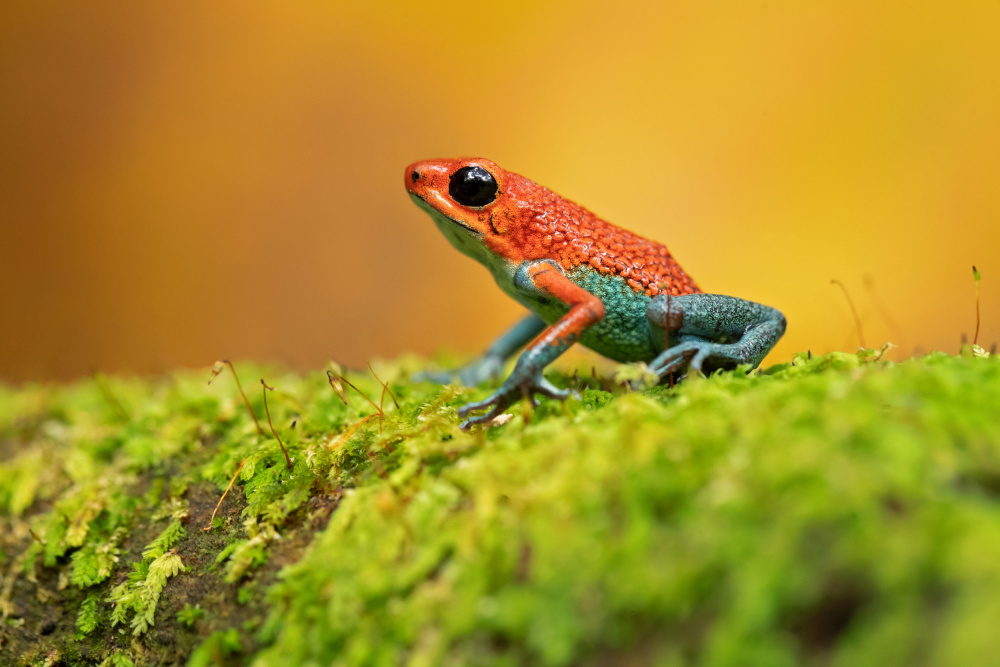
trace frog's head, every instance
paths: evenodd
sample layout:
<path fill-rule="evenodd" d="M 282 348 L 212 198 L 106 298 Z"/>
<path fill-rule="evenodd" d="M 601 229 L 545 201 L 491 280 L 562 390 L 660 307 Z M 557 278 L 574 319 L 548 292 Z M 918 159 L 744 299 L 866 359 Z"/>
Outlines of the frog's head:
<path fill-rule="evenodd" d="M 489 160 L 478 158 L 423 160 L 408 166 L 404 176 L 406 189 L 417 205 L 431 215 L 439 228 L 453 245 L 463 253 L 480 261 L 485 261 L 484 253 L 488 247 L 495 252 L 505 245 L 504 238 L 513 230 L 524 215 L 524 205 L 514 194 L 520 188 L 510 186 L 526 179 L 505 171 Z"/>

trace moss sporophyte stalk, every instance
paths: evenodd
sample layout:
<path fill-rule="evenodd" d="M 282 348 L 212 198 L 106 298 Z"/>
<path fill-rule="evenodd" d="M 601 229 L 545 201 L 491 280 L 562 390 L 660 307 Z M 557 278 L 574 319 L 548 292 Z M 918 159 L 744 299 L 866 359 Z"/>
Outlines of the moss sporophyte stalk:
<path fill-rule="evenodd" d="M 1000 618 L 1000 482 L 1000 364 L 996 356 L 935 354 L 896 364 L 870 349 L 857 354 L 797 355 L 792 363 L 651 387 L 642 365 L 623 366 L 615 374 L 551 373 L 548 381 L 575 394 L 564 403 L 543 398 L 525 423 L 521 402 L 508 408 L 513 417 L 502 428 L 459 430 L 456 409 L 493 391 L 489 382 L 470 389 L 411 379 L 426 366 L 413 358 L 377 364 L 377 373 L 332 371 L 348 392 L 343 401 L 324 372 L 297 374 L 236 363 L 243 377 L 268 377 L 270 421 L 290 455 L 291 469 L 273 433 L 258 431 L 250 414 L 264 415 L 263 392 L 248 395 L 248 411 L 234 385 L 206 384 L 203 373 L 148 378 L 104 377 L 60 386 L 0 387 L 0 665 L 298 664 L 616 664 L 979 664 L 998 649 L 994 619 Z"/>

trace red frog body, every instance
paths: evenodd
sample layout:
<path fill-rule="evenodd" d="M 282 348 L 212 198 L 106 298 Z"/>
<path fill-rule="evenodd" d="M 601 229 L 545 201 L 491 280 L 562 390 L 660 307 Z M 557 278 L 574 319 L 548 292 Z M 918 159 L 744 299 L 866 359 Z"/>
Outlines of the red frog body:
<path fill-rule="evenodd" d="M 531 340 L 508 379 L 492 397 L 461 409 L 463 415 L 488 409 L 487 414 L 470 417 L 462 427 L 489 421 L 521 396 L 539 393 L 561 398 L 567 394 L 544 379 L 542 369 L 576 341 L 616 361 L 645 361 L 662 378 L 692 368 L 699 371 L 758 364 L 786 329 L 784 318 L 774 309 L 730 296 L 703 294 L 663 245 L 606 222 L 585 208 L 524 177 L 481 158 L 424 160 L 407 167 L 404 179 L 411 198 L 430 215 L 444 235 L 459 250 L 488 267 L 501 289 L 533 312 L 503 335 L 475 361 L 455 373 L 462 382 L 473 385 L 500 372 L 506 359 Z M 435 378 L 444 381 L 448 373 Z"/>

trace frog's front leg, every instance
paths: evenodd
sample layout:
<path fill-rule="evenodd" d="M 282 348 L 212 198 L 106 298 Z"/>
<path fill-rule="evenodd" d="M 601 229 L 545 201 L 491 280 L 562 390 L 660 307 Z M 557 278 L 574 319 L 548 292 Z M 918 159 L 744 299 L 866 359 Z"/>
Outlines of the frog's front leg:
<path fill-rule="evenodd" d="M 745 363 L 755 368 L 781 337 L 786 329 L 786 319 L 777 309 L 734 297 L 712 294 L 690 294 L 681 296 L 659 295 L 651 301 L 647 310 L 647 316 L 654 332 L 662 334 L 669 343 L 649 366 L 662 380 L 669 374 L 679 372 L 689 367 L 697 371 L 709 373 L 718 369 L 730 370 Z"/>
<path fill-rule="evenodd" d="M 431 372 L 421 373 L 416 379 L 425 379 L 442 384 L 450 383 L 456 377 L 464 386 L 474 386 L 486 380 L 499 376 L 507 360 L 519 349 L 525 345 L 545 328 L 545 323 L 538 315 L 530 314 L 519 321 L 502 334 L 478 357 L 462 367 L 449 371 Z"/>
<path fill-rule="evenodd" d="M 597 297 L 569 280 L 558 265 L 553 262 L 543 260 L 523 263 L 515 275 L 515 286 L 530 298 L 560 302 L 569 308 L 568 312 L 539 335 L 520 356 L 512 372 L 499 389 L 483 401 L 468 404 L 459 409 L 459 416 L 467 417 L 474 412 L 489 410 L 485 414 L 468 417 L 461 425 L 463 430 L 475 424 L 488 422 L 502 413 L 512 404 L 524 397 L 533 401 L 536 393 L 564 400 L 568 393 L 555 387 L 541 374 L 545 367 L 580 338 L 583 332 L 604 317 L 604 305 Z"/>

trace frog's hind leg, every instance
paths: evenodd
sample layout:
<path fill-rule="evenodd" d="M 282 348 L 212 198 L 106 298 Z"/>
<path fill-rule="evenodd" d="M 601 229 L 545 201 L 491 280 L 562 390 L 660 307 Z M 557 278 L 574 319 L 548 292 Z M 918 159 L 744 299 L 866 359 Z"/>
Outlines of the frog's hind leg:
<path fill-rule="evenodd" d="M 688 368 L 707 373 L 720 369 L 730 370 L 745 364 L 756 367 L 782 336 L 786 328 L 785 317 L 777 309 L 730 296 L 710 294 L 690 294 L 681 296 L 659 295 L 650 302 L 646 313 L 654 334 L 662 335 L 668 344 L 649 366 L 662 379 L 672 373 L 678 373 Z"/>

